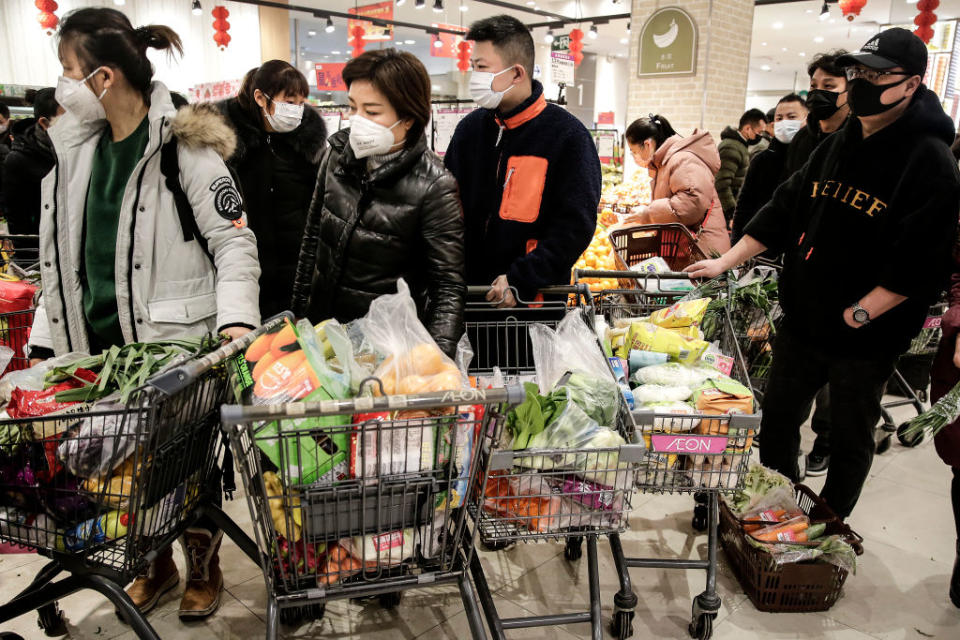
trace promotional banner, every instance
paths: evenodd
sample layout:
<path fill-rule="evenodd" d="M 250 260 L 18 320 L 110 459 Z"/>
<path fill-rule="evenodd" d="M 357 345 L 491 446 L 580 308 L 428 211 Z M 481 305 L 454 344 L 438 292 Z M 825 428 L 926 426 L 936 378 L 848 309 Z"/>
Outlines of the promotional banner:
<path fill-rule="evenodd" d="M 317 85 L 317 89 L 321 91 L 347 91 L 347 88 L 342 78 L 342 72 L 347 63 L 316 63 L 315 69 Z"/>
<path fill-rule="evenodd" d="M 439 35 L 435 34 L 431 34 L 431 40 L 430 53 L 432 57 L 457 58 L 458 48 L 459 43 L 463 40 L 463 36 L 442 32 Z M 431 25 L 437 28 L 461 31 L 464 35 L 468 30 L 458 25 L 439 24 L 435 23 Z M 435 44 L 439 41 L 441 44 L 439 47 Z"/>
<path fill-rule="evenodd" d="M 362 39 L 368 41 L 381 41 L 393 39 L 393 29 L 392 25 L 379 26 L 370 21 L 350 19 L 348 23 L 347 33 L 349 38 L 355 26 L 360 26 L 366 31 Z M 374 4 L 361 6 L 349 9 L 348 13 L 359 17 L 392 20 L 394 15 L 394 5 L 392 1 L 387 1 Z"/>

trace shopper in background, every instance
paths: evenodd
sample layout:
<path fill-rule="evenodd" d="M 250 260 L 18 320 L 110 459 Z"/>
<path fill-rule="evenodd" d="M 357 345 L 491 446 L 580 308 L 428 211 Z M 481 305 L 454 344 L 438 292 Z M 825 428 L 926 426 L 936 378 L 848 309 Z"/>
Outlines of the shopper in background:
<path fill-rule="evenodd" d="M 807 162 L 816 147 L 845 124 L 850 114 L 847 95 L 847 80 L 843 70 L 837 63 L 838 58 L 846 54 L 845 50 L 837 50 L 826 53 L 818 54 L 807 68 L 810 82 L 806 103 L 808 111 L 807 125 L 799 131 L 788 149 L 783 179 L 787 179 Z"/>
<path fill-rule="evenodd" d="M 748 148 L 760 142 L 762 133 L 766 125 L 766 115 L 758 109 L 750 109 L 741 116 L 737 130 L 730 126 L 723 130 L 718 148 L 721 164 L 720 169 L 716 172 L 715 185 L 726 221 L 729 223 L 734 217 L 737 199 L 745 177 L 750 159 Z"/>
<path fill-rule="evenodd" d="M 75 352 L 98 353 L 112 345 L 201 335 L 215 330 L 237 338 L 259 324 L 257 281 L 259 274 L 255 237 L 247 227 L 239 196 L 223 159 L 234 147 L 234 134 L 213 108 L 174 110 L 167 87 L 152 81 L 153 71 L 146 49 L 181 53 L 181 40 L 169 27 L 153 25 L 134 29 L 123 12 L 105 8 L 85 8 L 67 14 L 59 24 L 59 56 L 64 69 L 56 90 L 56 100 L 66 111 L 48 131 L 58 162 L 43 182 L 43 212 L 40 226 L 43 292 L 29 339 L 32 359 Z M 205 617 L 217 609 L 223 584 L 217 555 L 222 535 L 209 523 L 198 523 L 181 538 L 188 578 L 178 615 L 183 618 Z M 147 612 L 157 604 L 161 595 L 177 586 L 179 577 L 169 546 L 127 591 L 136 606 Z M 176 139 L 180 187 L 193 209 L 188 230 L 164 182 L 161 146 Z"/>
<path fill-rule="evenodd" d="M 34 113 L 33 124 L 14 140 L 11 152 L 2 165 L 2 183 L 4 210 L 10 233 L 35 235 L 39 233 L 41 208 L 41 182 L 55 164 L 55 157 L 48 131 L 56 118 L 64 113 L 64 109 L 55 100 L 55 88 L 39 89 L 34 98 Z M 36 241 L 22 241 L 17 242 L 17 248 L 37 248 Z"/>
<path fill-rule="evenodd" d="M 730 248 L 729 237 L 714 185 L 714 177 L 720 165 L 720 160 L 716 145 L 709 132 L 696 132 L 685 138 L 678 135 L 664 116 L 652 115 L 632 122 L 626 131 L 626 139 L 634 159 L 639 166 L 647 168 L 652 176 L 652 202 L 627 218 L 626 223 L 650 224 L 657 223 L 682 223 L 698 238 L 698 245 L 706 255 L 723 253 Z"/>
<path fill-rule="evenodd" d="M 752 219 L 756 212 L 772 198 L 774 192 L 784 179 L 781 178 L 786 163 L 787 149 L 798 132 L 805 124 L 807 110 L 803 99 L 796 94 L 789 94 L 780 99 L 774 111 L 772 122 L 774 129 L 774 140 L 770 143 L 769 148 L 756 156 L 750 165 L 738 198 L 732 226 L 732 237 L 734 244 L 742 237 L 745 226 Z M 769 255 L 765 256 L 774 259 L 778 256 Z"/>
<path fill-rule="evenodd" d="M 748 147 L 749 160 L 751 164 L 758 155 L 769 148 L 770 144 L 774 138 L 774 130 L 775 108 L 767 111 L 765 115 L 765 126 L 758 142 Z"/>
<path fill-rule="evenodd" d="M 533 300 L 541 287 L 569 283 L 571 268 L 592 240 L 601 192 L 601 169 L 594 141 L 579 120 L 560 107 L 546 103 L 541 83 L 533 79 L 534 45 L 529 29 L 514 17 L 500 15 L 473 23 L 465 39 L 474 41 L 470 94 L 480 107 L 459 123 L 446 153 L 445 164 L 458 180 L 465 207 L 467 284 L 491 286 L 487 299 L 503 308 L 517 305 L 512 288 L 525 300 Z"/>
<path fill-rule="evenodd" d="M 10 154 L 12 143 L 12 133 L 11 128 L 12 122 L 9 109 L 6 104 L 0 103 L 0 167 L 1 169 L 9 152 Z M 0 174 L 0 216 L 5 215 L 4 193 L 2 187 L 2 174 Z"/>
<path fill-rule="evenodd" d="M 256 235 L 261 264 L 260 308 L 262 318 L 269 318 L 289 308 L 299 252 L 308 210 L 316 183 L 320 160 L 326 145 L 327 134 L 323 118 L 306 102 L 310 88 L 302 73 L 284 60 L 271 60 L 249 73 L 238 96 L 221 102 L 220 107 L 237 133 L 237 149 L 228 162 L 237 175 L 250 227 Z"/>
<path fill-rule="evenodd" d="M 837 61 L 847 72 L 852 118 L 844 128 L 816 149 L 805 166 L 781 186 L 745 229 L 745 236 L 723 257 L 694 264 L 687 269 L 693 277 L 713 277 L 768 249 L 784 253 L 784 267 L 780 281 L 780 299 L 785 315 L 774 345 L 773 362 L 763 403 L 761 462 L 797 480 L 801 424 L 807 419 L 815 394 L 829 381 L 831 397 L 831 462 L 821 496 L 844 519 L 852 513 L 870 469 L 883 389 L 900 354 L 906 351 L 951 273 L 951 254 L 960 206 L 960 171 L 949 149 L 956 131 L 936 96 L 921 83 L 928 63 L 925 43 L 907 30 L 892 27 L 871 38 L 858 53 L 843 56 Z"/>
<path fill-rule="evenodd" d="M 453 357 L 464 331 L 463 318 L 465 299 L 462 211 L 454 178 L 444 169 L 442 162 L 427 146 L 425 128 L 431 116 L 431 82 L 425 67 L 413 54 L 390 49 L 367 52 L 347 63 L 341 75 L 349 90 L 350 128 L 334 134 L 322 162 L 306 224 L 293 293 L 293 312 L 299 317 L 309 317 L 314 323 L 332 317 L 345 322 L 364 316 L 374 298 L 397 291 L 397 280 L 403 278 L 408 284 L 424 325 L 443 351 Z"/>

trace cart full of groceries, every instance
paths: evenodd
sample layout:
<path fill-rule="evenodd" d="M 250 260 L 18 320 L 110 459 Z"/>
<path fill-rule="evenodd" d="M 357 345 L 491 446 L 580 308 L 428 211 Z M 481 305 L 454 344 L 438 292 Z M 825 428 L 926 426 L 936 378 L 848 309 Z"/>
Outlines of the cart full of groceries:
<path fill-rule="evenodd" d="M 635 278 L 637 287 L 625 291 L 602 291 L 594 300 L 597 332 L 631 409 L 638 436 L 647 450 L 635 474 L 639 491 L 659 493 L 692 493 L 695 497 L 693 528 L 709 533 L 706 560 L 676 560 L 656 558 L 625 558 L 618 537 L 611 538 L 617 570 L 624 575 L 630 567 L 706 570 L 706 590 L 694 599 L 690 628 L 690 636 L 704 640 L 712 635 L 712 624 L 721 603 L 716 591 L 719 496 L 735 492 L 742 484 L 760 422 L 750 382 L 728 312 L 721 299 L 720 313 L 712 318 L 707 312 L 715 301 L 702 293 L 710 287 L 694 288 L 684 273 L 639 271 L 619 273 L 616 278 Z M 630 637 L 636 600 L 627 578 L 614 598 L 613 635 L 619 638 Z M 576 277 L 598 277 L 593 272 L 579 272 Z"/>
<path fill-rule="evenodd" d="M 68 354 L 6 375 L 0 380 L 0 393 L 5 405 L 0 423 L 0 541 L 28 548 L 51 559 L 28 588 L 0 607 L 0 622 L 39 608 L 41 628 L 55 635 L 62 625 L 56 601 L 81 589 L 93 589 L 107 596 L 141 639 L 158 637 L 121 588 L 145 569 L 158 552 L 171 544 L 203 511 L 227 520 L 211 502 L 209 489 L 222 450 L 218 411 L 231 393 L 232 358 L 258 336 L 256 332 L 225 346 L 214 336 L 112 347 L 101 355 Z"/>

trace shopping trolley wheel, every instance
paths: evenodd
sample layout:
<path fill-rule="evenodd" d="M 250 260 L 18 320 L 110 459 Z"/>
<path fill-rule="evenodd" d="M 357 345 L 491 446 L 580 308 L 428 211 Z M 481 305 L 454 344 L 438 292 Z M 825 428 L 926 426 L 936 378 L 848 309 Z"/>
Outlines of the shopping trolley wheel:
<path fill-rule="evenodd" d="M 694 509 L 694 513 L 691 524 L 693 529 L 699 532 L 703 532 L 707 530 L 708 526 L 708 511 L 707 506 L 698 504 Z"/>
<path fill-rule="evenodd" d="M 924 438 L 924 433 L 921 431 L 910 435 L 906 435 L 905 432 L 909 427 L 909 423 L 902 423 L 897 430 L 897 437 L 901 445 L 905 447 L 912 448 L 917 446 L 923 442 Z"/>
<path fill-rule="evenodd" d="M 38 625 L 48 637 L 55 637 L 62 636 L 67 634 L 67 629 L 62 617 L 62 613 L 57 603 L 53 602 L 38 609 Z"/>
<path fill-rule="evenodd" d="M 564 551 L 564 555 L 565 559 L 572 562 L 580 559 L 583 553 L 582 548 L 583 538 L 579 536 L 575 536 L 567 539 Z"/>
<path fill-rule="evenodd" d="M 689 626 L 688 631 L 691 637 L 697 640 L 708 640 L 712 637 L 713 631 L 713 620 L 716 614 L 705 613 L 692 620 Z"/>
<path fill-rule="evenodd" d="M 503 551 L 515 545 L 516 541 L 506 540 L 498 540 L 496 541 L 481 541 L 482 546 L 486 551 L 495 552 Z"/>
<path fill-rule="evenodd" d="M 634 611 L 617 611 L 611 621 L 610 630 L 612 636 L 618 640 L 625 640 L 633 635 L 633 628 L 632 623 L 635 613 Z"/>
<path fill-rule="evenodd" d="M 0 632 L 0 640 L 24 640 L 22 636 L 12 632 Z"/>
<path fill-rule="evenodd" d="M 892 442 L 892 434 L 889 434 L 884 437 L 877 443 L 875 451 L 876 455 L 882 455 L 891 448 Z"/>
<path fill-rule="evenodd" d="M 379 600 L 380 606 L 384 609 L 393 609 L 399 606 L 403 593 L 401 590 L 396 592 L 383 594 L 379 596 Z"/>
<path fill-rule="evenodd" d="M 314 621 L 322 619 L 325 613 L 325 604 L 311 604 L 298 607 L 280 609 L 279 614 L 280 623 L 287 626 L 296 626 L 305 621 Z"/>

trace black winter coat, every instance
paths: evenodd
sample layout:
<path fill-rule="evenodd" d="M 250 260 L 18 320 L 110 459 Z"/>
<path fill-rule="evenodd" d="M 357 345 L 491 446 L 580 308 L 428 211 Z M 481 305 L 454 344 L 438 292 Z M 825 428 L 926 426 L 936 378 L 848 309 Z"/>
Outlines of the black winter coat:
<path fill-rule="evenodd" d="M 760 208 L 770 201 L 776 189 L 783 180 L 782 176 L 786 162 L 788 146 L 774 138 L 767 149 L 756 155 L 751 162 L 738 197 L 733 221 L 731 242 L 735 245 L 743 236 L 743 230 Z M 765 257 L 775 258 L 776 256 L 765 254 Z"/>
<path fill-rule="evenodd" d="M 305 106 L 301 125 L 290 133 L 267 133 L 260 122 L 243 109 L 235 97 L 218 104 L 237 134 L 237 149 L 227 163 L 235 173 L 241 190 L 250 227 L 256 236 L 261 265 L 260 292 L 261 317 L 268 318 L 289 308 L 296 271 L 297 260 L 308 210 L 316 181 L 319 164 L 325 148 L 326 130 L 322 117 L 309 105 Z"/>
<path fill-rule="evenodd" d="M 41 182 L 55 164 L 55 157 L 51 142 L 45 131 L 34 125 L 15 137 L 11 151 L 2 164 L 2 180 L 5 211 L 10 233 L 38 235 L 41 207 Z M 27 244 L 36 248 L 37 242 Z"/>
<path fill-rule="evenodd" d="M 463 319 L 465 295 L 463 215 L 456 182 L 436 155 L 427 150 L 425 137 L 393 159 L 368 174 L 365 160 L 357 160 L 349 144 L 349 130 L 343 130 L 329 138 L 330 146 L 322 162 L 302 244 L 294 289 L 293 312 L 314 322 L 333 317 L 344 323 L 365 315 L 371 302 L 380 295 L 395 293 L 397 280 L 403 278 L 408 283 L 422 322 L 442 350 L 453 357 L 464 330 Z"/>

